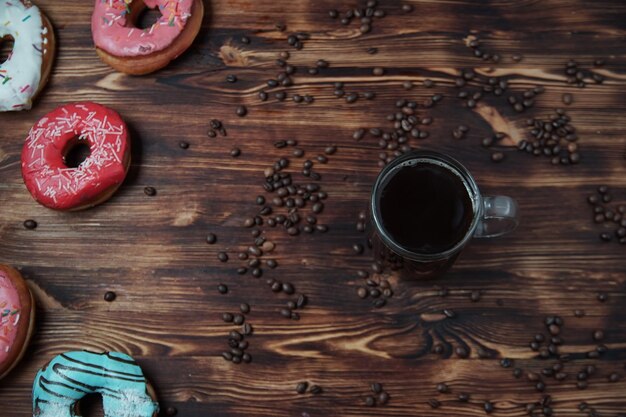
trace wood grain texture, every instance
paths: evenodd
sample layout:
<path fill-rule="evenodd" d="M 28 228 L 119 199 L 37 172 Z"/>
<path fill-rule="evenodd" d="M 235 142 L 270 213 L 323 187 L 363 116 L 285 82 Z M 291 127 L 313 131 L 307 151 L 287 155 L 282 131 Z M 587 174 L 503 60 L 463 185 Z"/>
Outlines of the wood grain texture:
<path fill-rule="evenodd" d="M 327 16 L 328 9 L 355 7 L 357 1 L 294 1 L 204 0 L 207 12 L 200 35 L 189 51 L 162 72 L 139 78 L 118 74 L 100 62 L 93 48 L 89 26 L 92 1 L 38 1 L 56 27 L 59 50 L 51 81 L 32 111 L 0 115 L 0 261 L 21 268 L 38 301 L 38 330 L 23 362 L 0 385 L 0 416 L 31 416 L 30 390 L 36 370 L 58 353 L 72 349 L 118 350 L 135 356 L 155 386 L 163 406 L 176 405 L 180 416 L 484 416 L 483 401 L 493 401 L 496 416 L 524 416 L 524 405 L 542 398 L 525 376 L 518 380 L 498 360 L 511 357 L 524 372 L 538 372 L 556 361 L 539 359 L 527 346 L 535 334 L 545 332 L 544 316 L 559 314 L 565 319 L 562 350 L 574 358 L 565 367 L 570 376 L 560 384 L 546 377 L 556 417 L 584 416 L 577 405 L 585 400 L 603 416 L 616 417 L 626 414 L 626 246 L 601 243 L 586 198 L 600 184 L 610 185 L 617 201 L 626 202 L 626 3 L 606 0 L 380 1 L 389 16 L 375 22 L 372 33 L 361 35 L 355 22 L 346 28 Z M 506 194 L 518 199 L 523 221 L 516 232 L 498 240 L 474 240 L 445 278 L 421 282 L 390 274 L 394 295 L 382 310 L 356 297 L 357 269 L 370 269 L 371 256 L 356 256 L 350 247 L 364 237 L 354 229 L 357 213 L 365 209 L 377 167 L 377 139 L 353 140 L 355 128 L 389 127 L 385 118 L 398 98 L 424 99 L 435 93 L 444 95 L 442 103 L 427 111 L 434 119 L 429 138 L 417 145 L 450 153 L 472 170 L 484 194 Z M 133 161 L 128 179 L 108 203 L 81 213 L 57 213 L 36 205 L 22 183 L 19 154 L 30 126 L 60 103 L 91 99 L 121 112 L 133 134 Z M 257 213 L 254 197 L 262 191 L 263 169 L 291 151 L 274 149 L 273 141 L 294 138 L 312 159 L 332 143 L 340 148 L 327 165 L 316 164 L 329 198 L 319 221 L 330 226 L 329 233 L 291 237 L 278 228 L 265 231 L 277 247 L 271 255 L 280 265 L 259 280 L 236 275 L 236 253 L 251 245 L 250 229 L 241 228 L 244 219 Z M 526 117 L 547 117 L 569 91 L 576 101 L 567 110 L 580 136 L 582 163 L 564 168 L 507 148 L 505 163 L 493 164 L 479 141 L 493 129 L 479 113 L 467 110 L 456 97 L 453 79 L 463 67 L 506 78 L 515 92 L 541 83 L 547 89 L 532 110 L 518 116 L 502 98 L 483 101 L 501 114 L 507 128 L 524 135 Z M 236 366 L 220 358 L 231 326 L 220 321 L 222 312 L 234 312 L 244 300 L 253 307 L 247 319 L 255 328 L 249 340 L 253 363 Z M 278 71 L 274 61 L 283 49 L 292 52 L 289 62 L 298 67 L 290 93 L 314 95 L 311 106 L 256 98 Z M 272 293 L 264 282 L 267 277 L 291 282 L 310 299 L 298 322 L 284 319 L 278 313 L 289 297 Z M 566 84 L 562 67 L 572 58 L 589 68 L 597 57 L 608 61 L 598 72 L 607 79 L 579 90 Z M 486 49 L 504 57 L 496 66 L 474 58 L 462 41 L 471 30 L 480 34 Z M 375 91 L 377 99 L 349 105 L 333 96 L 333 81 L 345 82 L 349 91 Z M 364 407 L 371 382 L 381 382 L 392 398 L 387 407 Z M 604 328 L 609 351 L 597 361 L 584 358 L 596 345 L 590 334 Z M 592 362 L 598 369 L 586 390 L 575 389 L 575 373 Z M 301 31 L 312 34 L 301 52 L 287 46 L 286 35 Z M 304 380 L 323 386 L 322 395 L 296 395 L 295 384 Z M 206 133 L 212 118 L 223 120 L 229 136 L 210 139 Z M 466 140 L 453 140 L 450 131 L 461 123 L 471 127 Z M 321 58 L 331 65 L 313 77 L 304 71 Z M 458 346 L 468 347 L 471 357 L 461 360 L 453 351 Z M 110 289 L 118 294 L 115 303 L 104 303 L 102 294 Z M 21 226 L 28 217 L 40 223 L 34 232 Z M 446 381 L 452 394 L 437 394 L 435 385 Z M 250 114 L 239 119 L 234 108 L 245 103 Z M 221 264 L 215 256 L 225 249 L 232 261 Z M 218 234 L 215 246 L 204 243 L 208 231 Z M 469 293 L 484 289 L 480 302 L 470 302 Z M 218 295 L 217 283 L 228 283 L 229 295 Z M 468 404 L 455 400 L 461 391 L 472 394 Z M 145 185 L 158 189 L 155 198 L 142 193 Z M 239 159 L 228 156 L 233 145 L 243 150 Z M 610 372 L 621 373 L 621 382 L 608 383 Z M 375 65 L 386 68 L 384 76 L 372 76 Z M 435 411 L 427 403 L 433 397 L 443 402 Z M 426 77 L 435 81 L 435 89 L 421 87 Z M 445 348 L 441 356 L 430 352 L 438 342 Z M 441 310 L 453 309 L 458 317 L 446 319 Z M 239 82 L 230 85 L 224 78 L 234 72 Z M 414 5 L 413 13 L 401 13 L 405 2 Z M 608 302 L 598 302 L 597 292 L 608 293 Z M 284 33 L 274 29 L 277 21 L 288 25 Z M 408 79 L 416 85 L 408 92 L 401 85 Z M 447 298 L 437 295 L 441 286 L 450 289 Z M 585 318 L 574 318 L 575 309 L 585 309 Z M 191 143 L 188 150 L 179 149 L 180 139 Z M 513 54 L 524 55 L 519 64 L 510 60 Z M 252 39 L 249 45 L 239 42 L 244 34 Z M 380 50 L 373 56 L 365 52 L 371 46 Z M 294 173 L 302 162 L 292 157 Z"/>

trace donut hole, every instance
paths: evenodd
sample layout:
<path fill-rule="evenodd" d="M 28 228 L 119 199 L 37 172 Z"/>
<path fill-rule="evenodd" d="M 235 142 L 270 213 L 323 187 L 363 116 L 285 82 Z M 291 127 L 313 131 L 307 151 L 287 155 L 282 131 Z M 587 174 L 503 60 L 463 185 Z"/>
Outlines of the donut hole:
<path fill-rule="evenodd" d="M 162 15 L 158 7 L 156 8 L 150 8 L 145 5 L 143 1 L 139 0 L 134 0 L 133 3 L 138 3 L 137 10 L 134 14 L 133 22 L 134 26 L 140 29 L 147 29 L 153 26 L 162 16 Z"/>
<path fill-rule="evenodd" d="M 0 64 L 2 64 L 8 60 L 12 52 L 13 52 L 15 40 L 10 34 L 1 38 L 0 39 Z"/>
<path fill-rule="evenodd" d="M 76 405 L 76 409 L 81 417 L 103 417 L 104 415 L 102 395 L 95 393 L 93 394 L 89 394 L 82 398 Z"/>
<path fill-rule="evenodd" d="M 77 168 L 89 157 L 91 153 L 91 149 L 89 145 L 86 141 L 75 138 L 68 145 L 65 150 L 63 154 L 63 161 L 65 165 L 69 168 Z"/>

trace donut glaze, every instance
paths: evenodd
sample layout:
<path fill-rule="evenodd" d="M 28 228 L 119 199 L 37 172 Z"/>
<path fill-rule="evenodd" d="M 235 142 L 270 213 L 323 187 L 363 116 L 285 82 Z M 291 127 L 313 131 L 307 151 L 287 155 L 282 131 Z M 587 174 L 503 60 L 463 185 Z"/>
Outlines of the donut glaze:
<path fill-rule="evenodd" d="M 13 52 L 5 62 L 0 65 L 0 111 L 11 111 L 26 110 L 32 108 L 32 99 L 38 91 L 42 75 L 43 54 L 47 47 L 47 38 L 43 36 L 48 29 L 43 26 L 42 17 L 39 9 L 28 2 L 23 3 L 19 0 L 3 1 L 0 7 L 0 39 L 6 36 L 11 36 L 14 40 Z"/>
<path fill-rule="evenodd" d="M 173 43 L 183 30 L 191 14 L 193 0 L 95 0 L 95 6 L 92 18 L 92 32 L 95 45 L 112 55 L 120 57 L 133 57 L 147 55 L 164 50 Z M 158 7 L 162 15 L 151 27 L 144 29 L 134 27 L 131 17 L 131 6 L 132 2 L 141 2 L 150 8 Z"/>
<path fill-rule="evenodd" d="M 70 210 L 79 208 L 98 200 L 99 196 L 122 183 L 126 175 L 130 154 L 130 142 L 126 124 L 116 112 L 101 105 L 89 102 L 61 106 L 45 116 L 31 129 L 22 151 L 22 173 L 25 184 L 31 194 L 38 202 L 47 207 L 58 210 Z M 76 168 L 70 168 L 65 165 L 64 156 L 69 149 L 82 141 L 90 147 L 91 154 Z"/>
<path fill-rule="evenodd" d="M 85 351 L 74 351 L 58 355 L 37 373 L 33 386 L 33 417 L 77 417 L 76 403 L 89 394 L 98 393 L 102 395 L 104 417 L 153 417 L 158 413 L 159 407 L 152 394 L 141 369 L 131 357 L 123 353 L 113 352 L 96 353 Z"/>

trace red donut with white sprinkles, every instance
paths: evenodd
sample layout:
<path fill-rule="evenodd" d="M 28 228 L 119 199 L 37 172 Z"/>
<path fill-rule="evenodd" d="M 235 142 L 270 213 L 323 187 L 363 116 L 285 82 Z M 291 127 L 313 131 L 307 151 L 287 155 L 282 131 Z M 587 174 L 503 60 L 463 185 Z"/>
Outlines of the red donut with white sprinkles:
<path fill-rule="evenodd" d="M 125 179 L 130 163 L 130 138 L 126 124 L 116 112 L 99 104 L 88 102 L 84 102 L 61 106 L 45 116 L 32 127 L 22 151 L 22 173 L 25 184 L 31 194 L 40 204 L 55 210 L 72 211 L 88 208 L 106 201 L 118 188 Z M 68 165 L 68 155 L 79 146 L 88 146 L 89 154 L 78 166 Z"/>

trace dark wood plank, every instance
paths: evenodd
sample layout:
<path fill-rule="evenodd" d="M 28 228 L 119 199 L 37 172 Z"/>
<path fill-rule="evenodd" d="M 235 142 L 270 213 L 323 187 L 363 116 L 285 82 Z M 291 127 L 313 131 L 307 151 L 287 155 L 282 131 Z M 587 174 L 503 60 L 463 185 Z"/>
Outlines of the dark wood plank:
<path fill-rule="evenodd" d="M 535 334 L 545 332 L 544 317 L 557 314 L 564 318 L 562 352 L 572 353 L 562 384 L 546 377 L 556 416 L 582 416 L 577 404 L 585 400 L 603 416 L 623 416 L 626 409 L 626 265 L 623 245 L 601 243 L 586 198 L 601 183 L 613 187 L 615 200 L 626 202 L 626 45 L 626 3 L 607 0 L 579 3 L 570 0 L 430 1 L 380 1 L 388 15 L 366 36 L 327 17 L 328 9 L 354 7 L 356 2 L 315 1 L 205 1 L 208 12 L 200 35 L 190 50 L 162 72 L 139 78 L 118 74 L 100 62 L 93 49 L 89 25 L 92 2 L 38 1 L 56 26 L 60 49 L 51 81 L 33 111 L 0 116 L 0 261 L 20 267 L 38 298 L 39 328 L 23 362 L 0 385 L 0 409 L 16 417 L 31 416 L 30 390 L 36 370 L 57 353 L 80 348 L 118 350 L 135 356 L 155 386 L 163 406 L 175 405 L 183 416 L 481 416 L 486 399 L 495 403 L 495 415 L 524 416 L 524 404 L 542 399 L 525 375 L 555 363 L 541 359 L 527 347 Z M 419 282 L 398 274 L 388 274 L 395 293 L 386 306 L 377 310 L 354 294 L 362 281 L 355 272 L 370 267 L 371 255 L 356 256 L 350 247 L 364 238 L 355 228 L 356 214 L 366 208 L 371 185 L 379 169 L 377 139 L 353 140 L 355 128 L 389 127 L 385 117 L 399 97 L 423 101 L 435 92 L 445 96 L 441 104 L 422 112 L 435 118 L 428 139 L 415 145 L 448 152 L 470 168 L 485 194 L 503 194 L 518 198 L 523 218 L 518 231 L 498 240 L 474 240 L 445 278 Z M 90 210 L 71 214 L 53 212 L 37 205 L 22 185 L 19 154 L 31 124 L 60 103 L 91 99 L 119 110 L 133 131 L 133 161 L 129 178 L 110 202 Z M 262 191 L 263 169 L 291 151 L 274 149 L 273 141 L 296 138 L 306 154 L 302 161 L 292 157 L 292 172 L 332 143 L 340 148 L 327 165 L 316 165 L 329 198 L 319 221 L 330 226 L 329 233 L 291 238 L 283 230 L 266 228 L 265 235 L 277 245 L 270 255 L 280 266 L 258 279 L 238 276 L 236 254 L 251 245 L 250 229 L 241 228 L 245 218 L 258 212 L 253 198 Z M 492 121 L 461 106 L 453 80 L 462 68 L 507 78 L 514 92 L 539 84 L 547 89 L 530 112 L 518 116 L 503 99 L 486 98 L 485 103 L 502 114 L 511 137 L 524 137 L 526 117 L 548 117 L 566 91 L 574 94 L 575 103 L 567 109 L 580 136 L 581 165 L 554 168 L 547 158 L 534 158 L 509 147 L 503 164 L 493 164 L 479 141 L 493 131 Z M 220 320 L 222 312 L 234 312 L 242 301 L 251 303 L 250 365 L 233 366 L 220 358 L 230 326 Z M 289 92 L 316 96 L 313 105 L 258 101 L 257 94 L 278 71 L 273 61 L 287 48 L 298 71 Z M 607 81 L 580 90 L 566 85 L 563 67 L 570 58 L 589 66 L 598 57 L 608 62 L 598 71 Z M 273 293 L 265 283 L 267 277 L 291 282 L 310 299 L 298 322 L 281 318 L 279 311 L 291 297 Z M 472 30 L 481 35 L 485 48 L 504 57 L 497 65 L 476 60 L 463 42 Z M 374 91 L 377 99 L 349 105 L 333 96 L 333 81 L 344 81 L 351 91 Z M 392 399 L 383 409 L 363 406 L 370 382 L 381 381 Z M 609 351 L 598 360 L 584 358 L 597 344 L 590 335 L 604 328 Z M 576 389 L 575 373 L 591 363 L 598 367 L 586 390 Z M 301 52 L 288 47 L 286 36 L 301 30 L 312 34 Z M 210 139 L 205 135 L 212 117 L 224 121 L 229 137 Z M 323 386 L 324 394 L 298 396 L 294 386 L 303 379 Z M 498 361 L 510 357 L 525 374 L 517 380 Z M 462 123 L 471 127 L 467 139 L 453 140 L 451 130 Z M 331 65 L 315 77 L 305 73 L 320 58 Z M 39 221 L 36 231 L 24 230 L 22 222 L 29 217 Z M 467 347 L 471 357 L 461 360 L 453 351 L 458 345 Z M 102 296 L 107 289 L 117 292 L 117 301 L 107 304 Z M 203 241 L 208 231 L 218 234 L 218 243 L 211 246 Z M 446 381 L 453 393 L 437 394 L 435 385 Z M 145 185 L 157 187 L 157 197 L 147 197 L 142 191 Z M 468 295 L 479 288 L 484 291 L 480 302 L 472 302 Z M 227 265 L 216 260 L 218 251 L 232 254 Z M 236 105 L 248 106 L 246 118 L 235 116 Z M 468 405 L 455 399 L 462 391 L 472 394 Z M 228 283 L 229 295 L 218 295 L 217 283 Z M 228 156 L 232 145 L 243 150 L 238 160 Z M 623 375 L 617 384 L 606 381 L 612 371 Z M 426 77 L 437 82 L 432 90 L 421 86 Z M 372 76 L 374 66 L 385 67 L 385 76 Z M 413 3 L 415 12 L 401 13 L 403 3 Z M 433 397 L 443 402 L 435 411 L 427 403 Z M 239 76 L 235 85 L 224 82 L 230 72 Z M 453 309 L 458 317 L 447 320 L 442 309 Z M 431 352 L 438 342 L 445 348 L 441 356 Z M 275 31 L 277 21 L 289 26 L 286 32 Z M 597 292 L 608 293 L 608 302 L 598 302 Z M 249 46 L 238 41 L 243 34 L 253 39 Z M 409 92 L 401 84 L 407 80 L 416 84 Z M 586 317 L 574 318 L 575 309 L 584 309 Z M 183 139 L 191 144 L 187 151 L 177 145 Z M 374 56 L 364 52 L 372 46 L 380 50 Z M 513 54 L 524 55 L 521 63 L 512 62 Z M 443 286 L 450 290 L 445 298 L 437 294 Z"/>

